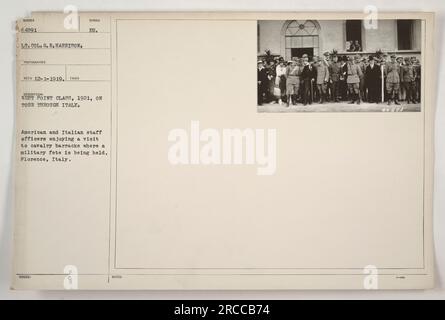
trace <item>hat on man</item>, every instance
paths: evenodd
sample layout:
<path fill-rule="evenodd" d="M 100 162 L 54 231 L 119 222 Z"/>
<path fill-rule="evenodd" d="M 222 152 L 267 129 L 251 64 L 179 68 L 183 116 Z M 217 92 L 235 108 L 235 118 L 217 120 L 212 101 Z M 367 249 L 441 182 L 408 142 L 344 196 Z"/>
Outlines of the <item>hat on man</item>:
<path fill-rule="evenodd" d="M 330 54 L 329 52 L 324 52 L 324 54 L 323 55 L 328 57 Z"/>
<path fill-rule="evenodd" d="M 389 57 L 394 58 L 396 58 L 396 56 L 397 55 L 393 54 Z"/>
<path fill-rule="evenodd" d="M 369 56 L 368 60 L 369 58 L 369 62 L 370 61 L 374 60 L 374 57 L 373 56 Z"/>

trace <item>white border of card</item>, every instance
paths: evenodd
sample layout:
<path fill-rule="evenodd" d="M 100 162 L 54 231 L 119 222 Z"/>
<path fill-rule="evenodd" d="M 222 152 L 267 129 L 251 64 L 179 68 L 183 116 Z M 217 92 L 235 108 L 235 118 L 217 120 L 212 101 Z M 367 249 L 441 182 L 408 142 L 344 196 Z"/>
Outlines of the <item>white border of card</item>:
<path fill-rule="evenodd" d="M 81 12 L 79 29 L 68 30 L 62 26 L 67 14 L 53 12 L 37 12 L 17 22 L 17 107 L 16 128 L 14 269 L 12 289 L 151 290 L 175 290 L 386 289 L 425 289 L 434 287 L 434 267 L 432 221 L 434 112 L 436 82 L 434 32 L 434 12 L 376 12 L 376 19 L 420 19 L 422 23 L 421 73 L 421 110 L 417 112 L 366 112 L 258 113 L 256 92 L 257 20 L 321 20 L 370 19 L 368 14 L 345 12 Z M 201 127 L 230 128 L 254 128 L 271 126 L 277 129 L 277 148 L 285 148 L 277 156 L 277 175 L 273 177 L 257 175 L 248 165 L 230 166 L 198 166 L 166 167 L 147 151 L 131 158 L 125 153 L 132 141 L 126 129 L 141 127 L 146 119 L 159 118 L 141 129 L 161 152 L 168 141 L 163 126 L 187 126 L 187 111 L 202 115 Z M 68 164 L 60 163 L 37 164 L 20 161 L 20 132 L 24 130 L 54 128 L 61 125 L 68 129 L 103 129 L 103 139 L 109 147 L 104 158 L 76 160 Z M 99 89 L 106 93 L 97 108 L 50 112 L 23 110 L 20 98 L 23 92 L 49 90 L 52 94 L 69 95 L 93 94 Z M 335 189 L 351 191 L 345 181 L 357 181 L 356 177 L 338 177 L 333 174 L 356 156 L 354 148 L 367 148 L 363 144 L 380 151 L 369 159 L 370 168 L 363 166 L 362 186 L 369 197 L 335 200 Z M 162 107 L 152 108 L 154 102 L 136 113 L 128 112 L 139 105 L 145 91 L 157 83 L 170 83 L 171 88 L 183 94 L 181 86 L 191 86 L 195 80 L 202 99 L 194 104 L 186 97 L 169 96 Z M 371 161 L 381 164 L 386 156 L 389 162 L 397 158 L 403 174 L 391 180 L 397 190 L 380 198 Z M 232 57 L 226 52 L 210 57 L 188 51 L 193 46 L 212 53 L 212 46 L 202 43 L 197 34 L 205 36 L 205 25 L 224 41 L 236 34 L 238 26 L 242 37 L 251 35 L 252 39 L 227 41 L 229 47 L 239 45 Z M 57 83 L 25 81 L 23 76 L 39 68 L 26 62 L 35 61 L 40 53 L 46 57 L 40 67 L 49 74 L 63 64 L 63 73 L 90 77 L 88 81 L 68 81 Z M 62 54 L 48 48 L 28 50 L 23 43 L 52 42 L 88 43 L 92 50 L 80 50 L 67 68 L 65 60 L 75 49 Z M 386 204 L 395 210 L 393 218 L 379 211 L 367 217 L 372 225 L 355 228 L 354 210 L 359 207 L 359 201 L 375 208 L 385 208 Z M 317 180 L 323 193 L 296 203 L 286 189 L 281 202 L 276 186 L 288 186 L 304 193 L 306 188 L 297 181 L 311 184 L 315 189 Z M 174 71 L 194 70 L 209 81 L 191 79 L 189 83 L 176 84 Z M 240 76 L 216 91 L 212 69 L 224 77 L 234 73 Z M 343 229 L 339 221 L 325 215 L 322 210 L 327 203 L 338 204 L 338 219 L 345 219 Z M 191 27 L 188 39 L 176 39 L 172 25 Z M 393 146 L 373 140 L 366 128 L 378 122 L 378 139 L 388 139 Z M 146 38 L 140 46 L 146 59 L 140 63 L 140 71 L 135 63 L 141 53 L 132 44 L 144 34 Z M 415 208 L 405 208 L 406 204 L 393 200 L 401 195 L 418 199 Z M 386 263 L 383 268 L 371 261 L 365 263 L 367 250 Z M 197 55 L 205 63 L 186 66 L 176 64 L 175 59 L 183 61 L 184 56 L 194 63 Z M 172 61 L 173 69 L 166 65 L 161 68 L 149 60 L 153 57 L 162 61 L 164 56 Z M 188 209 L 189 219 L 176 215 L 179 204 Z M 165 31 L 177 44 L 177 50 L 159 35 Z M 364 238 L 380 230 L 386 238 L 374 240 Z M 167 48 L 163 55 L 149 49 L 160 43 Z M 195 173 L 206 187 L 189 184 Z M 336 166 L 321 160 L 316 155 L 327 157 L 329 151 Z M 402 133 L 419 132 L 412 144 Z M 180 242 L 176 237 L 183 234 L 182 226 L 193 228 Z M 227 98 L 237 98 L 233 106 L 221 107 Z M 205 110 L 201 101 L 214 101 L 215 106 Z M 403 163 L 404 151 L 417 159 Z M 391 241 L 398 242 L 406 238 L 409 245 L 392 246 Z M 216 57 L 222 66 L 217 68 L 207 63 Z M 272 203 L 260 193 L 270 189 Z M 230 88 L 244 82 L 245 91 Z M 81 64 L 95 64 L 94 69 L 82 69 Z M 154 72 L 142 79 L 144 67 Z M 271 227 L 261 235 L 259 228 L 263 224 Z M 336 244 L 335 248 L 320 250 L 324 244 Z M 203 256 L 187 257 L 188 249 Z M 133 76 L 140 80 L 134 84 L 125 83 Z M 194 192 L 202 192 L 201 203 Z M 152 198 L 143 198 L 148 189 Z M 315 212 L 302 212 L 312 206 Z M 140 226 L 145 223 L 151 224 L 145 230 Z M 166 198 L 165 208 L 158 204 Z M 126 35 L 125 43 L 117 34 Z M 158 92 L 150 96 L 157 101 Z M 146 168 L 142 163 L 153 160 Z M 306 226 L 318 226 L 318 231 Z M 308 134 L 306 141 L 300 134 Z M 207 230 L 213 226 L 213 235 Z"/>

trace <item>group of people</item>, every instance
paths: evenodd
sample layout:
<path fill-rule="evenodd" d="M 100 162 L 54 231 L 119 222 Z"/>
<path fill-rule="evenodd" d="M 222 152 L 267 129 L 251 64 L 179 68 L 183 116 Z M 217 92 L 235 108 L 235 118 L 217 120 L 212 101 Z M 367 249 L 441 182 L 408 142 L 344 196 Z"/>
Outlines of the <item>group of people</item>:
<path fill-rule="evenodd" d="M 370 103 L 379 103 L 385 100 L 389 105 L 393 103 L 399 105 L 402 100 L 408 103 L 420 103 L 420 87 L 421 73 L 419 60 L 415 57 L 398 57 L 392 53 L 389 59 L 387 54 L 366 56 L 357 54 L 340 56 L 326 52 L 322 58 L 314 57 L 310 60 L 307 54 L 287 62 L 280 56 L 273 59 L 258 61 L 258 104 L 269 103 L 279 103 L 288 106 L 300 103 L 305 104 L 347 101 L 352 104 L 359 104 L 363 101 Z M 382 100 L 382 90 L 384 95 Z"/>
<path fill-rule="evenodd" d="M 348 42 L 347 48 L 348 47 L 346 51 L 349 52 L 353 52 L 362 51 L 361 45 L 360 44 L 358 40 L 356 40 Z"/>

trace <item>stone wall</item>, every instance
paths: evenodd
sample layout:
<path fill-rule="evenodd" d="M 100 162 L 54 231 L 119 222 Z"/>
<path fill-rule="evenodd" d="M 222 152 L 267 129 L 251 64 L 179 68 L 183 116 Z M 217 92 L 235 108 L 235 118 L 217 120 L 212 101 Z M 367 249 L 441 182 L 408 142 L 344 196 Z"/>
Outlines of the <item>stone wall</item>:
<path fill-rule="evenodd" d="M 378 29 L 366 29 L 362 27 L 362 42 L 363 52 L 367 54 L 372 53 L 379 49 L 391 53 L 397 53 L 401 55 L 419 55 L 421 46 L 421 20 L 414 21 L 413 40 L 413 50 L 403 51 L 398 51 L 397 46 L 397 20 L 378 20 Z M 258 50 L 258 54 L 264 54 L 265 50 L 271 50 L 272 54 L 280 55 L 288 59 L 291 57 L 286 57 L 284 35 L 286 21 L 277 21 L 279 20 L 269 21 L 264 20 L 258 22 L 259 37 L 258 42 L 259 46 Z M 319 31 L 319 50 L 320 54 L 326 51 L 331 51 L 335 48 L 340 54 L 345 53 L 346 39 L 346 22 L 343 20 L 318 20 L 317 23 L 320 27 Z"/>

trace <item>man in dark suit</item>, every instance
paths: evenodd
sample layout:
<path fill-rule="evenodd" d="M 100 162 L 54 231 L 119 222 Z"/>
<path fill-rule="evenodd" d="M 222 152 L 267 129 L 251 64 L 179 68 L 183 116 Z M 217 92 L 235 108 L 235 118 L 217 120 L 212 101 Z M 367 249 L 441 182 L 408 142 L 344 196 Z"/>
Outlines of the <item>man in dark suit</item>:
<path fill-rule="evenodd" d="M 307 103 L 312 104 L 313 100 L 313 84 L 317 77 L 317 71 L 315 67 L 310 63 L 309 63 L 307 57 L 306 59 L 305 57 L 303 70 L 301 75 L 304 82 L 304 105 L 307 105 Z"/>
<path fill-rule="evenodd" d="M 264 67 L 264 65 L 262 61 L 258 61 L 257 78 L 258 85 L 257 89 L 258 99 L 258 105 L 262 105 L 266 97 L 267 93 L 268 85 L 268 80 L 269 82 L 267 71 Z"/>
<path fill-rule="evenodd" d="M 347 56 L 343 56 L 342 59 L 340 66 L 340 71 L 339 84 L 340 94 L 343 101 L 347 100 L 348 91 L 347 86 L 347 70 L 348 72 L 347 63 L 348 59 Z"/>
<path fill-rule="evenodd" d="M 381 83 L 381 71 L 380 67 L 376 64 L 373 56 L 369 56 L 369 64 L 365 70 L 365 81 L 368 91 L 368 102 L 375 103 L 379 103 L 380 99 L 381 99 L 380 95 Z"/>
<path fill-rule="evenodd" d="M 411 62 L 413 65 L 415 73 L 415 81 L 414 83 L 415 87 L 414 89 L 415 93 L 414 100 L 418 103 L 420 103 L 421 99 L 421 68 L 420 61 L 415 57 L 411 57 Z"/>

